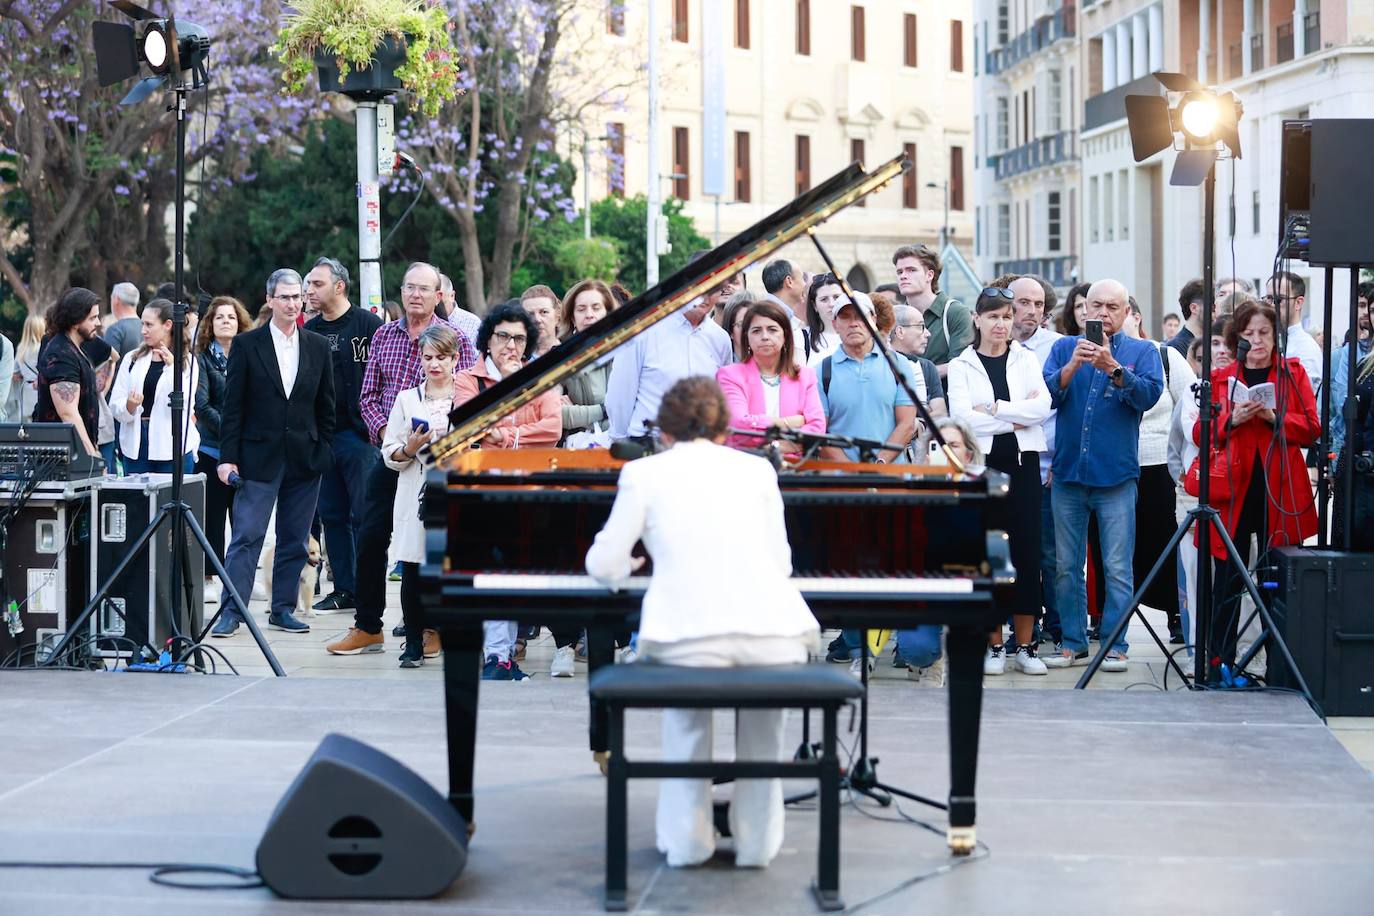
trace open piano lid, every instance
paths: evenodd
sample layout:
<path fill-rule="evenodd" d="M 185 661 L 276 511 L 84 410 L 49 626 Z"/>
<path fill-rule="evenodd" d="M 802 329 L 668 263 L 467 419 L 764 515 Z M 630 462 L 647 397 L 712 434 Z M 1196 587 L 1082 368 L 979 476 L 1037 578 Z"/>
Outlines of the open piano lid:
<path fill-rule="evenodd" d="M 591 326 L 451 411 L 449 434 L 429 446 L 429 461 L 439 469 L 454 470 L 460 456 L 486 434 L 487 428 L 566 379 L 573 376 L 740 271 L 805 234 L 836 213 L 876 191 L 911 167 L 910 161 L 901 155 L 868 172 L 857 162 L 636 297 Z"/>

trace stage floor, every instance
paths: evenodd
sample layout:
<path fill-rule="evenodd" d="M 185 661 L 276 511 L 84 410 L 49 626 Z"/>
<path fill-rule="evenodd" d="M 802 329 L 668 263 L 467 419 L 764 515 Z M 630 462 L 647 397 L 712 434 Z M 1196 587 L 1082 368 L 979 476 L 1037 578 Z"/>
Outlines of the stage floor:
<path fill-rule="evenodd" d="M 1374 780 L 1297 698 L 1291 696 L 1001 689 L 987 692 L 979 784 L 979 835 L 990 855 L 908 887 L 864 913 L 1237 913 L 1348 914 L 1370 911 L 1374 887 Z M 445 788 L 441 696 L 436 679 L 210 677 L 0 671 L 0 859 L 212 862 L 249 866 L 266 818 L 321 736 L 336 730 L 373 744 Z M 166 906 L 206 913 L 320 913 L 443 910 L 488 914 L 599 914 L 605 788 L 585 749 L 585 680 L 525 682 L 490 686 L 482 695 L 476 833 L 464 875 L 439 901 L 345 905 L 279 901 L 267 891 L 181 891 L 154 886 L 143 872 L 0 870 L 0 913 L 146 913 Z M 790 811 L 784 851 L 767 872 L 733 870 L 725 840 L 715 861 L 698 870 L 668 870 L 652 846 L 653 783 L 631 783 L 630 896 L 637 913 L 800 914 L 815 912 L 807 890 L 815 855 L 815 812 Z M 947 786 L 944 692 L 885 677 L 873 687 L 872 736 L 882 778 L 941 799 Z M 847 808 L 842 815 L 843 893 L 851 906 L 950 862 L 942 838 L 892 818 L 896 812 Z M 643 754 L 657 750 L 657 716 L 630 715 L 630 744 Z M 938 811 L 906 803 L 906 813 L 942 826 Z M 717 714 L 717 744 L 729 748 L 729 718 Z"/>

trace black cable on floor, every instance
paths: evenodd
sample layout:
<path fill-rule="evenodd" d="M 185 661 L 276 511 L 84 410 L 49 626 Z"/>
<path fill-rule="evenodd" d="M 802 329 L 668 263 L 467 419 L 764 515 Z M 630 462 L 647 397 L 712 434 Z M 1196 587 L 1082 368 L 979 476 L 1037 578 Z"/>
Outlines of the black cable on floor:
<path fill-rule="evenodd" d="M 264 886 L 264 882 L 255 869 L 217 864 L 113 862 L 8 861 L 0 861 L 0 868 L 23 870 L 150 870 L 149 879 L 152 883 L 172 888 L 198 890 L 237 890 L 252 889 Z M 170 880 L 170 876 L 195 874 L 228 876 L 239 880 L 235 883 L 210 883 Z"/>

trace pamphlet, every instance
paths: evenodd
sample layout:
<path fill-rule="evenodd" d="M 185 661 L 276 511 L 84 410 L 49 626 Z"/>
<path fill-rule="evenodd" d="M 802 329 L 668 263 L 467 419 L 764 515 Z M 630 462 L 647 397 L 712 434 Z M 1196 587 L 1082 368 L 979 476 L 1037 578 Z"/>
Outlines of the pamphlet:
<path fill-rule="evenodd" d="M 1232 377 L 1230 381 L 1229 397 L 1232 402 L 1237 404 L 1249 401 L 1258 403 L 1264 407 L 1272 409 L 1276 407 L 1276 396 L 1275 387 L 1272 382 L 1266 382 L 1252 387 L 1248 387 L 1238 379 Z"/>

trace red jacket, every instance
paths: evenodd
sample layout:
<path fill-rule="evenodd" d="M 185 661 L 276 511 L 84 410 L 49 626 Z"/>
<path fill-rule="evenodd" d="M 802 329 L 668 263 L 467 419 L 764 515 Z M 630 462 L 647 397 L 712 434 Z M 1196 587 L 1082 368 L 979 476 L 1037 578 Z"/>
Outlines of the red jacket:
<path fill-rule="evenodd" d="M 1234 537 L 1248 487 L 1261 484 L 1251 479 L 1257 455 L 1263 462 L 1269 491 L 1267 529 L 1270 546 L 1297 545 L 1317 533 L 1317 516 L 1313 492 L 1301 448 L 1311 446 L 1320 436 L 1320 422 L 1309 377 L 1298 358 L 1288 358 L 1281 381 L 1276 367 L 1271 367 L 1268 380 L 1275 384 L 1279 407 L 1275 411 L 1286 438 L 1281 445 L 1275 438 L 1276 429 L 1260 417 L 1254 417 L 1237 428 L 1230 429 L 1229 379 L 1239 377 L 1240 362 L 1212 373 L 1213 396 L 1221 402 L 1215 421 L 1217 447 L 1226 446 L 1230 463 L 1231 500 L 1216 504 L 1227 530 Z M 1211 534 L 1210 552 L 1216 559 L 1226 559 L 1225 547 L 1217 534 Z M 1201 421 L 1195 422 L 1193 441 L 1200 441 Z"/>

